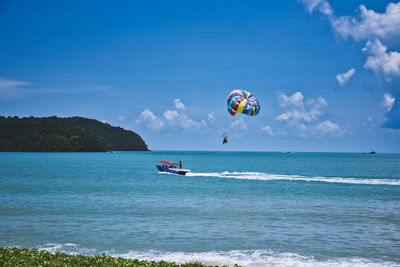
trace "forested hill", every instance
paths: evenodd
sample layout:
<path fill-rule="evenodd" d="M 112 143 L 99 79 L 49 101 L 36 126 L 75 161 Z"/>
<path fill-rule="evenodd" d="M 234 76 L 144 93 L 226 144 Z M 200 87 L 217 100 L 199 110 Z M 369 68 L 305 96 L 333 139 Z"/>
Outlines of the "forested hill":
<path fill-rule="evenodd" d="M 4 117 L 0 116 L 0 151 L 43 152 L 97 152 L 114 150 L 125 151 L 148 151 L 147 146 L 142 138 L 134 132 L 118 127 L 114 127 L 106 123 L 103 123 L 96 120 L 79 117 L 62 118 L 54 117 L 38 118 L 30 117 L 26 118 L 10 117 Z"/>

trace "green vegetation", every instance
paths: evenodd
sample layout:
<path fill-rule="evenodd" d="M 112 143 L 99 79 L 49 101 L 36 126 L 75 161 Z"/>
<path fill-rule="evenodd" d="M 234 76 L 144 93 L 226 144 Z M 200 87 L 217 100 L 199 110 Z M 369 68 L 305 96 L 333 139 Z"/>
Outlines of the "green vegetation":
<path fill-rule="evenodd" d="M 147 267 L 198 267 L 207 266 L 200 263 L 195 263 L 177 264 L 173 262 L 168 262 L 162 261 L 158 262 L 152 261 L 141 261 L 134 259 L 115 258 L 104 254 L 102 256 L 98 255 L 94 256 L 72 255 L 58 252 L 54 254 L 46 251 L 38 251 L 37 249 L 27 250 L 29 249 L 10 248 L 0 247 L 0 266 L 43 266 L 124 266 Z"/>
<path fill-rule="evenodd" d="M 97 152 L 114 150 L 125 151 L 148 151 L 147 145 L 139 135 L 132 131 L 125 130 L 119 127 L 114 127 L 106 123 L 103 123 L 96 120 L 79 117 L 61 118 L 56 117 L 38 118 L 30 117 L 26 118 L 10 117 L 4 117 L 0 116 L 0 151 L 5 152 L 73 152 Z"/>

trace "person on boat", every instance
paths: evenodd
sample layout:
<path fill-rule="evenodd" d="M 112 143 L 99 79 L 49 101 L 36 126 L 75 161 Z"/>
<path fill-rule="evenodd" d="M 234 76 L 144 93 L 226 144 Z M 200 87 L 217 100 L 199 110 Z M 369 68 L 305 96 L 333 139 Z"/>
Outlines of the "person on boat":
<path fill-rule="evenodd" d="M 179 161 L 179 168 L 182 169 L 182 163 L 183 162 Z"/>
<path fill-rule="evenodd" d="M 223 144 L 222 142 L 223 145 L 228 143 L 228 138 L 225 134 L 223 137 Z"/>

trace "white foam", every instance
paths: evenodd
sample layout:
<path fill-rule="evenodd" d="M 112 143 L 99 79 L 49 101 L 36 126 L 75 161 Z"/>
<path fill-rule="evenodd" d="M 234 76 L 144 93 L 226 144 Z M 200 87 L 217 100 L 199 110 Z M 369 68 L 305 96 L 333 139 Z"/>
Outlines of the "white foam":
<path fill-rule="evenodd" d="M 254 267 L 268 266 L 273 267 L 277 266 L 288 267 L 300 266 L 305 267 L 377 267 L 381 266 L 388 267 L 400 267 L 400 264 L 388 261 L 377 260 L 361 258 L 340 258 L 328 260 L 318 260 L 311 256 L 304 256 L 293 253 L 276 253 L 270 250 L 243 250 L 221 251 L 197 252 L 164 252 L 151 250 L 149 251 L 130 251 L 127 253 L 119 253 L 107 251 L 98 251 L 94 249 L 85 248 L 79 245 L 70 243 L 58 244 L 51 243 L 37 248 L 40 250 L 45 250 L 54 253 L 57 251 L 73 255 L 100 255 L 104 253 L 114 257 L 120 257 L 130 259 L 135 259 L 153 261 L 162 261 L 174 262 L 180 264 L 194 262 L 200 262 L 209 265 L 224 265 L 233 266 L 236 264 L 243 266 Z"/>
<path fill-rule="evenodd" d="M 40 250 L 44 250 L 53 253 L 57 252 L 56 251 L 73 255 L 83 254 L 86 255 L 91 255 L 96 253 L 96 249 L 90 249 L 82 247 L 76 244 L 70 243 L 58 244 L 52 243 L 48 243 L 48 244 L 41 246 L 36 249 Z"/>
<path fill-rule="evenodd" d="M 229 172 L 225 171 L 220 173 L 219 172 L 199 173 L 187 173 L 186 176 L 199 177 L 212 177 L 223 178 L 236 179 L 259 180 L 267 181 L 276 180 L 284 180 L 297 181 L 314 182 L 341 183 L 353 184 L 376 185 L 385 185 L 400 186 L 400 180 L 392 179 L 373 179 L 355 178 L 333 177 L 325 177 L 319 176 L 311 177 L 296 175 L 288 175 L 272 174 L 260 172 Z"/>
<path fill-rule="evenodd" d="M 219 252 L 214 251 L 210 252 L 195 253 L 175 252 L 169 252 L 163 253 L 154 251 L 146 252 L 138 252 L 132 251 L 125 254 L 112 254 L 112 256 L 117 257 L 129 258 L 143 260 L 165 261 L 174 262 L 181 264 L 191 262 L 200 262 L 209 265 L 225 265 L 232 266 L 236 264 L 243 266 L 255 267 L 264 266 L 285 266 L 290 267 L 294 266 L 315 267 L 326 267 L 330 266 L 339 267 L 345 267 L 349 266 L 362 267 L 395 266 L 400 266 L 400 265 L 392 262 L 359 258 L 341 258 L 333 260 L 320 261 L 315 259 L 314 257 L 307 257 L 292 253 L 287 253 L 277 254 L 268 250 L 242 251 L 237 250 L 233 251 Z"/>

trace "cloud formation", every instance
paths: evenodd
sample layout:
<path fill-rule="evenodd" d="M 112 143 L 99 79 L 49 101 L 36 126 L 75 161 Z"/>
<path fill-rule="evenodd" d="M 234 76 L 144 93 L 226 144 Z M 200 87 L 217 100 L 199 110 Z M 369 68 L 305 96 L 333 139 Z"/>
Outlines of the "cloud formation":
<path fill-rule="evenodd" d="M 309 99 L 305 101 L 302 93 L 298 91 L 289 96 L 282 94 L 278 95 L 278 103 L 285 111 L 274 118 L 282 126 L 275 129 L 268 125 L 259 129 L 259 132 L 273 136 L 274 135 L 287 135 L 288 131 L 293 134 L 305 137 L 309 135 L 322 135 L 337 136 L 342 135 L 345 131 L 340 128 L 338 124 L 328 120 L 322 121 L 320 119 L 323 114 L 322 109 L 328 105 L 326 101 L 322 96 L 315 99 Z"/>
<path fill-rule="evenodd" d="M 287 136 L 287 132 L 284 130 L 280 128 L 275 128 L 274 130 L 271 126 L 267 125 L 263 127 L 261 127 L 258 131 L 258 132 L 267 134 L 271 136 Z"/>
<path fill-rule="evenodd" d="M 309 123 L 316 120 L 322 113 L 320 108 L 327 106 L 327 102 L 323 97 L 319 97 L 316 99 L 310 99 L 306 101 L 306 107 L 303 101 L 304 98 L 301 92 L 296 92 L 289 97 L 283 94 L 278 95 L 278 101 L 280 106 L 285 109 L 285 112 L 279 115 L 275 119 L 278 121 L 285 121 L 291 124 L 298 124 L 302 122 Z M 299 127 L 303 128 L 302 126 Z"/>
<path fill-rule="evenodd" d="M 383 97 L 383 101 L 382 104 L 386 109 L 387 112 L 389 112 L 392 108 L 394 104 L 395 100 L 395 98 L 389 94 L 387 93 L 385 93 Z"/>
<path fill-rule="evenodd" d="M 280 106 L 284 108 L 289 106 L 302 107 L 304 106 L 303 102 L 303 98 L 304 98 L 301 92 L 296 92 L 289 97 L 284 94 L 282 94 L 278 95 L 278 101 Z"/>
<path fill-rule="evenodd" d="M 196 131 L 201 129 L 207 126 L 207 123 L 203 120 L 199 121 L 199 122 L 192 119 L 187 116 L 186 114 L 180 113 L 176 110 L 171 110 L 167 109 L 163 114 L 163 116 L 164 120 L 169 127 L 174 128 L 180 128 L 189 131 Z"/>
<path fill-rule="evenodd" d="M 342 86 L 348 82 L 350 78 L 354 75 L 355 71 L 354 67 L 353 69 L 352 67 L 350 70 L 344 73 L 340 74 L 337 75 L 336 78 L 340 86 Z"/>
<path fill-rule="evenodd" d="M 351 16 L 333 17 L 335 16 L 330 17 L 331 24 L 336 34 L 346 39 L 350 36 L 356 41 L 373 39 L 378 38 L 383 39 L 387 39 L 400 34 L 400 3 L 390 3 L 387 5 L 385 13 L 378 13 L 373 10 L 368 10 L 364 5 L 360 5 L 359 9 L 360 13 L 358 19 Z"/>
<path fill-rule="evenodd" d="M 141 112 L 137 120 L 136 121 L 137 124 L 145 124 L 149 129 L 154 130 L 160 130 L 164 128 L 165 124 L 161 119 L 154 115 L 155 114 L 148 109 L 145 109 L 145 110 Z"/>
<path fill-rule="evenodd" d="M 230 124 L 230 129 L 234 129 L 236 133 L 243 133 L 247 132 L 247 124 L 243 118 L 239 118 L 237 119 L 231 123 Z"/>
<path fill-rule="evenodd" d="M 331 16 L 333 12 L 331 7 L 329 3 L 327 1 L 323 0 L 301 0 L 301 1 L 305 6 L 308 12 L 312 13 L 313 11 L 317 9 L 318 10 L 323 14 L 329 16 Z"/>
<path fill-rule="evenodd" d="M 30 84 L 29 82 L 12 80 L 1 78 L 0 79 L 0 100 L 7 100 L 12 99 L 19 96 L 23 91 L 22 86 L 25 86 Z"/>
<path fill-rule="evenodd" d="M 267 126 L 261 127 L 259 131 L 267 134 L 271 136 L 274 136 L 275 134 L 272 129 L 271 126 L 265 125 Z"/>
<path fill-rule="evenodd" d="M 329 120 L 325 120 L 325 121 L 317 123 L 314 127 L 314 128 L 318 133 L 322 133 L 330 135 L 336 135 L 340 133 L 341 132 L 340 128 L 337 123 L 334 123 Z"/>
<path fill-rule="evenodd" d="M 331 7 L 327 0 L 299 0 L 304 4 L 306 9 L 311 13 L 315 10 L 319 11 L 328 18 L 333 29 L 336 35 L 346 40 L 350 37 L 357 41 L 367 40 L 366 47 L 361 50 L 370 54 L 367 59 L 364 68 L 373 70 L 376 73 L 382 73 L 388 82 L 393 77 L 400 77 L 400 53 L 393 51 L 388 52 L 386 46 L 381 43 L 381 40 L 389 40 L 400 37 L 400 2 L 388 4 L 384 13 L 379 13 L 368 9 L 363 5 L 359 5 L 359 13 L 357 17 L 349 16 L 335 16 Z M 344 84 L 347 80 L 339 74 L 337 78 L 340 85 Z"/>
<path fill-rule="evenodd" d="M 377 73 L 381 73 L 385 76 L 388 81 L 391 77 L 400 75 L 400 53 L 397 52 L 387 51 L 387 47 L 382 44 L 377 38 L 373 41 L 368 41 L 366 45 L 361 51 L 368 53 L 370 56 L 367 57 L 367 60 L 363 67 L 366 69 L 370 69 Z"/>
<path fill-rule="evenodd" d="M 317 10 L 327 16 L 336 35 L 340 36 L 346 40 L 350 37 L 357 41 L 364 40 L 368 40 L 378 38 L 383 39 L 387 39 L 400 34 L 400 3 L 389 3 L 386 8 L 385 13 L 380 13 L 367 9 L 364 5 L 360 5 L 358 17 L 348 16 L 335 16 L 333 10 L 328 1 L 324 0 L 301 0 L 307 11 L 311 13 Z"/>
<path fill-rule="evenodd" d="M 10 100 L 24 96 L 28 95 L 41 94 L 61 94 L 94 93 L 92 92 L 114 93 L 113 86 L 102 85 L 90 84 L 77 87 L 70 89 L 61 88 L 53 89 L 31 88 L 28 89 L 24 87 L 33 83 L 29 82 L 21 81 L 6 79 L 0 77 L 0 100 Z"/>
<path fill-rule="evenodd" d="M 168 128 L 177 130 L 182 129 L 186 131 L 192 132 L 196 131 L 201 130 L 207 127 L 207 124 L 205 120 L 198 121 L 191 119 L 187 114 L 183 113 L 186 108 L 179 98 L 174 100 L 174 105 L 176 109 L 166 109 L 163 113 L 161 117 L 156 116 L 153 112 L 147 109 L 141 112 L 136 122 L 137 124 L 141 124 L 146 126 L 149 130 L 159 131 Z"/>
<path fill-rule="evenodd" d="M 208 120 L 212 122 L 215 122 L 216 118 L 215 120 L 214 112 L 210 113 L 208 115 Z"/>
<path fill-rule="evenodd" d="M 176 99 L 175 98 L 174 103 L 175 108 L 179 109 L 184 110 L 186 109 L 185 105 L 182 103 L 180 99 Z"/>

